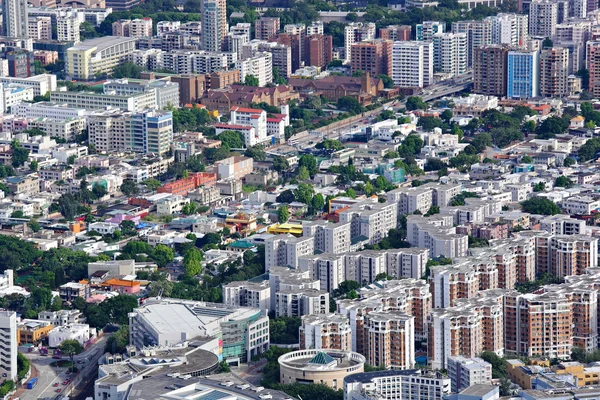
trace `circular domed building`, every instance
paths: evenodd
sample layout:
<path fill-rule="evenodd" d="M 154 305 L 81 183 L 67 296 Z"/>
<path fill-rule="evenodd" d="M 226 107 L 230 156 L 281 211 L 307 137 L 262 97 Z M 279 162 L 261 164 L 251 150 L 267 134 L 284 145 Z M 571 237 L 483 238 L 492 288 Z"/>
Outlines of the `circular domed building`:
<path fill-rule="evenodd" d="M 344 379 L 347 375 L 357 373 L 364 372 L 365 357 L 358 353 L 350 351 L 331 350 L 319 349 L 309 349 L 291 352 L 283 355 L 278 359 L 280 367 L 280 381 L 282 384 L 305 383 L 324 384 L 334 389 L 342 389 Z"/>

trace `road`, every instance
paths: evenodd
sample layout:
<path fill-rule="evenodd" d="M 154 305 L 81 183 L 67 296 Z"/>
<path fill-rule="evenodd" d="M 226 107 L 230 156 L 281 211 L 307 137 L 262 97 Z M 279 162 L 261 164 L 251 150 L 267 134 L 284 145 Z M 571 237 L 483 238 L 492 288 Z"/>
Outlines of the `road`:
<path fill-rule="evenodd" d="M 25 356 L 29 358 L 33 366 L 37 371 L 37 375 L 31 374 L 38 377 L 38 383 L 35 388 L 28 390 L 19 389 L 15 396 L 23 400 L 28 400 L 43 399 L 48 400 L 53 399 L 59 395 L 56 390 L 61 389 L 60 394 L 72 389 L 71 386 L 61 384 L 66 380 L 75 378 L 72 374 L 67 374 L 67 368 L 61 368 L 50 366 L 51 363 L 57 361 L 50 356 L 41 356 L 37 353 L 25 353 Z M 82 353 L 74 357 L 75 361 L 82 361 L 83 363 L 76 366 L 81 369 L 77 376 L 88 376 L 93 372 L 97 371 L 98 360 L 104 353 L 106 340 L 111 334 L 105 334 L 95 343 Z"/>
<path fill-rule="evenodd" d="M 321 140 L 326 139 L 339 139 L 342 135 L 361 132 L 362 129 L 371 125 L 370 118 L 379 114 L 385 108 L 392 106 L 395 110 L 405 108 L 405 102 L 391 101 L 375 109 L 364 113 L 360 116 L 352 117 L 342 121 L 332 129 L 332 125 L 316 129 L 322 135 L 306 135 L 305 131 L 294 136 L 297 138 L 296 148 L 301 149 L 312 147 Z M 450 80 L 444 81 L 426 88 L 420 97 L 425 101 L 429 101 L 456 93 L 468 89 L 472 84 L 472 72 L 465 74 Z M 278 147 L 274 145 L 271 149 Z"/>

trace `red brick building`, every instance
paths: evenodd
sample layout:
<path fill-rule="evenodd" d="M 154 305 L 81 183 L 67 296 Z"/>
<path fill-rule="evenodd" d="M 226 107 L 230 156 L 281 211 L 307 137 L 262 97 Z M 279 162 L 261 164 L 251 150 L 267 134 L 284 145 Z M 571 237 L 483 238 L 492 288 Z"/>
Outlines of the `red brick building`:
<path fill-rule="evenodd" d="M 158 188 L 157 193 L 169 193 L 175 195 L 186 196 L 190 192 L 201 186 L 216 186 L 217 175 L 212 173 L 199 172 L 191 175 L 187 178 L 180 179 L 176 181 L 168 183 Z"/>
<path fill-rule="evenodd" d="M 332 61 L 332 36 L 319 34 L 306 37 L 304 49 L 305 49 L 304 60 L 306 66 L 316 66 L 324 68 Z"/>

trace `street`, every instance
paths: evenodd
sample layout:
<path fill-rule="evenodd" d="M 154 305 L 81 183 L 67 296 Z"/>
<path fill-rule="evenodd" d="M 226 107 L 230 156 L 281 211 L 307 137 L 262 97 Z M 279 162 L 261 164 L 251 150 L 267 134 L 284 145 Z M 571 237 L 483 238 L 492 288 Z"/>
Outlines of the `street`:
<path fill-rule="evenodd" d="M 68 379 L 74 379 L 76 384 L 81 380 L 81 376 L 89 377 L 91 374 L 94 378 L 96 374 L 98 359 L 104 354 L 104 350 L 106 343 L 106 339 L 111 335 L 105 334 L 95 343 L 82 353 L 74 357 L 76 364 L 80 371 L 76 374 L 67 374 L 68 368 L 64 367 L 63 368 L 51 366 L 52 363 L 60 360 L 54 359 L 50 356 L 40 356 L 39 353 L 25 353 L 25 356 L 30 359 L 33 368 L 37 369 L 37 373 L 32 373 L 31 377 L 38 377 L 38 383 L 33 389 L 29 390 L 23 386 L 18 389 L 14 397 L 18 397 L 23 400 L 48 399 L 54 399 L 56 396 L 65 392 L 69 393 L 72 388 L 73 384 L 62 385 Z M 68 357 L 61 360 L 68 361 Z M 60 388 L 60 392 L 56 391 Z"/>

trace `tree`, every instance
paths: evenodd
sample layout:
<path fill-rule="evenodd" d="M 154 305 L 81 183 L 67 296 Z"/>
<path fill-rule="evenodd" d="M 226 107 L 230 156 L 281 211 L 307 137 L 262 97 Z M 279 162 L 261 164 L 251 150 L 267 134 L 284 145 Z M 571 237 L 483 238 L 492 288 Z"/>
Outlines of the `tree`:
<path fill-rule="evenodd" d="M 288 189 L 282 192 L 276 197 L 276 201 L 280 203 L 291 203 L 295 201 L 295 197 L 293 191 Z"/>
<path fill-rule="evenodd" d="M 200 275 L 201 271 L 202 271 L 202 267 L 201 263 L 203 259 L 203 256 L 199 249 L 193 247 L 186 252 L 183 263 L 186 276 L 195 276 Z"/>
<path fill-rule="evenodd" d="M 121 231 L 123 235 L 128 236 L 132 236 L 137 235 L 137 233 L 136 226 L 134 222 L 130 220 L 123 220 L 119 225 Z"/>
<path fill-rule="evenodd" d="M 390 89 L 394 87 L 394 81 L 388 75 L 384 74 L 380 74 L 375 77 L 382 80 L 384 87 L 384 88 L 388 88 Z"/>
<path fill-rule="evenodd" d="M 566 157 L 564 161 L 563 162 L 563 166 L 566 167 L 570 167 L 575 164 L 576 164 L 576 160 L 571 157 Z"/>
<path fill-rule="evenodd" d="M 553 116 L 545 119 L 536 129 L 536 138 L 541 139 L 547 139 L 555 137 L 556 134 L 561 134 L 567 130 L 570 122 L 567 118 Z"/>
<path fill-rule="evenodd" d="M 23 218 L 25 217 L 23 211 L 19 210 L 15 211 L 13 211 L 11 215 L 11 218 Z"/>
<path fill-rule="evenodd" d="M 557 178 L 556 178 L 554 186 L 557 187 L 563 187 L 568 189 L 574 186 L 574 182 L 572 180 L 565 176 L 561 176 Z"/>
<path fill-rule="evenodd" d="M 344 96 L 339 98 L 337 105 L 339 108 L 355 115 L 361 113 L 365 110 L 360 103 L 355 97 L 349 96 Z"/>
<path fill-rule="evenodd" d="M 312 155 L 311 154 L 307 154 L 301 156 L 298 163 L 299 167 L 306 167 L 311 177 L 315 175 L 318 171 L 317 166 L 317 162 L 316 158 Z"/>
<path fill-rule="evenodd" d="M 297 177 L 299 181 L 305 181 L 309 179 L 310 177 L 310 175 L 307 168 L 305 166 L 301 166 L 298 168 L 298 172 Z"/>
<path fill-rule="evenodd" d="M 534 161 L 532 157 L 528 155 L 526 155 L 521 158 L 521 162 L 527 164 L 532 164 Z"/>
<path fill-rule="evenodd" d="M 139 188 L 137 184 L 133 180 L 128 179 L 124 180 L 120 188 L 121 192 L 128 197 L 136 195 L 139 193 Z"/>
<path fill-rule="evenodd" d="M 251 86 L 258 87 L 259 85 L 259 79 L 253 75 L 251 74 L 249 74 L 245 76 L 244 81 L 244 85 L 247 86 Z"/>
<path fill-rule="evenodd" d="M 424 116 L 419 118 L 417 125 L 421 127 L 425 132 L 433 131 L 434 128 L 438 128 L 442 127 L 443 123 L 443 121 L 439 118 L 428 116 Z"/>
<path fill-rule="evenodd" d="M 126 62 L 114 68 L 113 67 L 112 77 L 119 79 L 124 78 L 140 79 L 141 77 L 142 68 L 133 63 L 129 62 Z"/>
<path fill-rule="evenodd" d="M 555 203 L 548 199 L 540 197 L 531 197 L 533 198 L 524 201 L 520 203 L 522 210 L 531 214 L 546 215 L 554 215 L 562 213 L 560 209 Z"/>
<path fill-rule="evenodd" d="M 29 154 L 29 150 L 22 147 L 19 141 L 15 140 L 11 141 L 12 155 L 12 166 L 16 168 L 24 165 L 28 158 Z"/>
<path fill-rule="evenodd" d="M 238 149 L 246 147 L 243 136 L 239 131 L 226 130 L 221 133 L 218 137 L 221 141 L 223 146 L 225 146 L 230 149 Z"/>
<path fill-rule="evenodd" d="M 37 171 L 38 169 L 38 162 L 36 160 L 32 160 L 34 161 L 31 161 L 30 166 L 29 166 L 32 171 Z"/>
<path fill-rule="evenodd" d="M 277 213 L 278 220 L 280 223 L 284 223 L 288 221 L 289 219 L 289 210 L 288 206 L 284 205 L 278 208 Z"/>
<path fill-rule="evenodd" d="M 449 123 L 453 116 L 453 114 L 451 110 L 450 109 L 446 109 L 441 113 L 440 117 L 444 122 Z"/>
<path fill-rule="evenodd" d="M 185 204 L 182 209 L 182 213 L 185 215 L 192 215 L 196 213 L 197 211 L 197 203 L 195 202 L 190 202 L 186 204 Z"/>
<path fill-rule="evenodd" d="M 325 204 L 325 200 L 322 194 L 318 193 L 314 195 L 311 201 L 311 206 L 312 212 L 318 212 L 323 209 L 323 208 Z"/>
<path fill-rule="evenodd" d="M 115 354 L 123 353 L 129 343 L 129 328 L 127 325 L 123 325 L 108 338 L 105 349 L 105 351 Z"/>
<path fill-rule="evenodd" d="M 120 294 L 105 300 L 105 301 L 100 304 L 101 309 L 107 316 L 109 321 L 121 325 L 125 325 L 129 322 L 128 313 L 133 312 L 133 309 L 138 307 L 138 300 L 135 296 Z"/>
<path fill-rule="evenodd" d="M 81 40 L 85 40 L 95 38 L 100 36 L 101 35 L 97 32 L 95 27 L 90 23 L 86 21 L 81 23 L 80 23 L 79 27 L 80 35 Z"/>
<path fill-rule="evenodd" d="M 545 182 L 539 182 L 535 184 L 533 190 L 535 192 L 541 192 L 545 190 Z"/>
<path fill-rule="evenodd" d="M 426 102 L 423 101 L 421 97 L 415 96 L 410 96 L 406 101 L 406 109 L 410 111 L 416 110 L 419 109 L 426 110 L 430 107 L 429 106 Z"/>
<path fill-rule="evenodd" d="M 40 224 L 39 223 L 36 219 L 30 219 L 30 220 L 28 223 L 28 227 L 34 232 L 38 232 L 41 228 Z"/>
<path fill-rule="evenodd" d="M 60 351 L 65 354 L 70 358 L 73 369 L 74 371 L 74 356 L 81 353 L 84 349 L 82 345 L 76 340 L 72 339 L 68 339 L 63 341 L 59 346 Z"/>
<path fill-rule="evenodd" d="M 92 193 L 99 199 L 107 195 L 109 193 L 108 192 L 105 186 L 101 184 L 94 184 L 92 188 Z"/>
<path fill-rule="evenodd" d="M 272 163 L 273 165 L 273 169 L 278 172 L 281 172 L 289 169 L 290 167 L 288 162 L 286 158 L 279 156 L 275 156 L 273 159 Z"/>
<path fill-rule="evenodd" d="M 158 180 L 153 178 L 149 178 L 142 182 L 141 184 L 150 190 L 155 191 L 161 186 L 161 182 Z"/>
<path fill-rule="evenodd" d="M 162 244 L 158 244 L 154 249 L 152 257 L 156 263 L 159 268 L 163 268 L 174 260 L 174 253 L 172 249 Z"/>
<path fill-rule="evenodd" d="M 261 145 L 256 145 L 258 146 L 248 147 L 245 152 L 244 155 L 251 158 L 255 161 L 265 161 L 266 159 L 266 154 L 263 146 Z"/>
<path fill-rule="evenodd" d="M 425 172 L 426 171 L 437 171 L 447 167 L 447 164 L 446 164 L 438 158 L 429 158 L 426 163 L 424 167 Z"/>
<path fill-rule="evenodd" d="M 296 200 L 300 202 L 308 205 L 312 199 L 314 195 L 315 191 L 313 186 L 305 183 L 300 183 L 294 191 L 294 196 Z"/>

